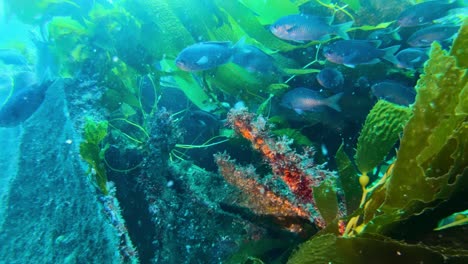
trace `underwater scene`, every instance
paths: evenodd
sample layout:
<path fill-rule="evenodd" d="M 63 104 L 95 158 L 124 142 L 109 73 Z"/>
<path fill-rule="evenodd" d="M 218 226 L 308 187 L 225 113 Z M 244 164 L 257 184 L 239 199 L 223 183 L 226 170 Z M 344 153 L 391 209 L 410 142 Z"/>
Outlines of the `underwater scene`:
<path fill-rule="evenodd" d="M 389 263 L 414 264 L 468 263 L 468 0 L 25 0 L 0 0 L 0 264 L 47 263 L 292 264 Z"/>

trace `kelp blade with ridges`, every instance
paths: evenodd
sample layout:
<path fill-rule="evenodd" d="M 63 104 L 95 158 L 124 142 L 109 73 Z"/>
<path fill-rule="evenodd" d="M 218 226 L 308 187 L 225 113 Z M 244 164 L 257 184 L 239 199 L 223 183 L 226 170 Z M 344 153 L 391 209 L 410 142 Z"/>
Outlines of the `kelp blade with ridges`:
<path fill-rule="evenodd" d="M 453 192 L 462 188 L 457 184 L 464 184 L 468 175 L 468 152 L 468 125 L 467 114 L 457 111 L 465 101 L 459 96 L 466 93 L 468 88 L 466 70 L 457 66 L 457 56 L 466 52 L 454 50 L 457 48 L 464 49 L 458 42 L 465 42 L 468 37 L 467 31 L 468 23 L 465 23 L 461 32 L 456 40 L 450 55 L 441 49 L 440 44 L 434 43 L 431 50 L 430 59 L 425 66 L 424 72 L 417 84 L 417 95 L 412 117 L 405 128 L 398 153 L 393 172 L 386 185 L 385 200 L 379 199 L 373 200 L 372 195 L 367 207 L 375 209 L 374 213 L 367 209 L 367 216 L 375 215 L 379 211 L 378 216 L 366 220 L 372 220 L 367 226 L 365 232 L 382 232 L 392 224 L 420 213 L 428 207 L 434 207 L 439 203 L 450 198 Z"/>
<path fill-rule="evenodd" d="M 362 209 L 364 217 L 354 237 L 340 237 L 326 230 L 305 243 L 291 256 L 288 263 L 395 263 L 399 262 L 412 263 L 467 263 L 468 251 L 461 249 L 423 246 L 422 244 L 412 245 L 390 239 L 381 235 L 397 234 L 404 223 L 419 230 L 413 233 L 429 232 L 436 227 L 437 219 L 426 219 L 430 217 L 446 214 L 448 209 L 463 206 L 455 203 L 465 199 L 468 182 L 468 114 L 459 110 L 464 101 L 460 95 L 468 93 L 466 68 L 457 66 L 457 55 L 466 53 L 454 49 L 464 49 L 463 43 L 468 39 L 468 23 L 465 23 L 451 51 L 452 56 L 442 50 L 439 44 L 433 44 L 429 60 L 425 66 L 425 71 L 417 85 L 418 92 L 411 117 L 404 129 L 403 135 L 394 168 L 386 182 L 374 190 Z M 419 222 L 405 222 L 403 221 L 416 215 Z M 361 210 L 354 213 L 361 214 Z M 438 213 L 438 209 L 443 211 Z"/>
<path fill-rule="evenodd" d="M 322 263 L 345 264 L 376 263 L 422 263 L 426 264 L 451 263 L 463 263 L 458 261 L 468 258 L 468 251 L 443 248 L 428 247 L 423 245 L 413 245 L 379 236 L 355 237 L 349 238 L 338 237 L 332 234 L 317 236 L 301 245 L 298 251 L 296 251 L 288 261 L 287 264 L 309 264 Z"/>
<path fill-rule="evenodd" d="M 358 140 L 357 149 L 355 156 L 356 163 L 361 173 L 367 173 L 384 161 L 384 159 L 388 154 L 398 139 L 399 135 L 411 114 L 411 110 L 407 107 L 399 106 L 381 99 L 372 109 L 368 115 Z"/>

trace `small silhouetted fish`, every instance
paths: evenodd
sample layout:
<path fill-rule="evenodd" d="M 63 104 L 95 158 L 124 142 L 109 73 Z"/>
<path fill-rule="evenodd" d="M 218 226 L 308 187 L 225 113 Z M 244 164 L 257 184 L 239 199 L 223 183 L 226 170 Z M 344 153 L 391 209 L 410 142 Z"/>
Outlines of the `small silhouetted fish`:
<path fill-rule="evenodd" d="M 454 1 L 450 3 L 447 1 L 428 1 L 426 2 L 420 3 L 412 6 L 405 10 L 398 16 L 397 20 L 400 27 L 410 27 L 428 24 L 432 23 L 432 21 L 445 16 L 449 10 L 459 7 L 460 5 L 458 1 Z"/>
<path fill-rule="evenodd" d="M 415 47 L 428 47 L 435 41 L 442 42 L 450 39 L 459 31 L 459 26 L 449 25 L 434 25 L 419 30 L 415 32 L 408 38 L 407 42 L 410 46 Z"/>
<path fill-rule="evenodd" d="M 12 94 L 10 98 L 6 101 L 0 109 L 0 127 L 11 127 L 16 126 L 25 121 L 37 110 L 44 100 L 46 91 L 50 87 L 53 82 L 51 81 L 44 81 L 43 83 L 29 86 L 18 91 Z"/>
<path fill-rule="evenodd" d="M 230 62 L 235 51 L 235 47 L 233 47 L 232 43 L 228 41 L 224 42 L 217 42 L 212 41 L 206 42 L 197 43 L 187 47 L 180 52 L 175 61 L 178 68 L 185 71 L 198 71 L 211 69 L 217 67 L 226 63 Z"/>
<path fill-rule="evenodd" d="M 365 89 L 369 88 L 370 84 L 370 83 L 367 77 L 363 76 L 359 77 L 354 83 L 354 87 L 361 88 L 361 89 Z"/>
<path fill-rule="evenodd" d="M 391 44 L 392 42 L 396 41 L 400 41 L 401 39 L 400 35 L 398 33 L 398 27 L 397 29 L 385 28 L 387 29 L 382 29 L 376 30 L 367 36 L 368 41 L 369 40 L 376 40 L 381 41 L 381 42 L 383 46 L 387 46 Z"/>
<path fill-rule="evenodd" d="M 218 117 L 211 113 L 205 111 L 199 110 L 194 110 L 196 111 L 191 111 L 189 114 L 189 118 L 197 122 L 199 126 L 203 127 L 218 128 L 222 125 L 222 123 Z"/>
<path fill-rule="evenodd" d="M 328 67 L 323 69 L 317 74 L 316 78 L 319 84 L 325 88 L 335 91 L 338 91 L 343 86 L 344 80 L 343 74 L 339 71 L 334 68 L 330 68 Z"/>
<path fill-rule="evenodd" d="M 329 39 L 331 35 L 337 35 L 344 39 L 350 39 L 346 31 L 353 25 L 353 21 L 335 25 L 330 25 L 332 21 L 333 17 L 320 17 L 302 14 L 295 14 L 286 16 L 279 19 L 273 24 L 271 25 L 270 30 L 275 36 L 281 39 L 299 42 L 317 40 L 324 41 Z"/>
<path fill-rule="evenodd" d="M 0 49 L 0 61 L 1 61 L 5 64 L 7 64 L 21 66 L 27 65 L 28 63 L 27 59 L 17 50 L 15 49 Z"/>
<path fill-rule="evenodd" d="M 301 114 L 305 111 L 314 112 L 323 111 L 323 107 L 329 107 L 337 111 L 342 111 L 338 103 L 343 94 L 344 93 L 340 93 L 327 98 L 322 97 L 319 92 L 310 89 L 304 88 L 296 88 L 291 90 L 284 94 L 281 101 L 281 105 L 287 108 L 294 110 L 296 113 Z"/>
<path fill-rule="evenodd" d="M 151 75 L 147 74 L 142 76 L 141 76 L 138 83 L 139 89 L 139 98 L 141 106 L 145 113 L 150 114 L 155 108 L 157 104 L 157 95 L 158 97 L 157 91 L 159 87 L 156 87 L 155 82 L 155 81 Z"/>
<path fill-rule="evenodd" d="M 429 57 L 426 50 L 417 48 L 408 48 L 403 50 L 402 50 L 395 55 L 396 58 L 398 62 L 396 66 L 400 68 L 411 69 L 417 69 L 422 68 L 424 64 L 428 59 Z"/>
<path fill-rule="evenodd" d="M 324 47 L 323 52 L 324 56 L 331 62 L 344 65 L 353 68 L 357 65 L 362 64 L 374 64 L 379 62 L 384 59 L 393 63 L 396 64 L 396 60 L 393 54 L 398 51 L 400 45 L 393 46 L 383 49 L 377 49 L 381 41 L 357 40 L 339 40 Z"/>
<path fill-rule="evenodd" d="M 274 74 L 279 72 L 279 70 L 276 66 L 275 59 L 258 48 L 252 45 L 245 44 L 234 53 L 232 60 L 232 62 L 244 68 L 248 71 L 263 74 Z"/>
<path fill-rule="evenodd" d="M 414 103 L 415 99 L 416 93 L 413 87 L 406 86 L 394 81 L 383 81 L 372 85 L 371 90 L 374 95 L 375 96 L 380 99 L 383 99 L 390 102 L 401 105 L 407 106 Z"/>

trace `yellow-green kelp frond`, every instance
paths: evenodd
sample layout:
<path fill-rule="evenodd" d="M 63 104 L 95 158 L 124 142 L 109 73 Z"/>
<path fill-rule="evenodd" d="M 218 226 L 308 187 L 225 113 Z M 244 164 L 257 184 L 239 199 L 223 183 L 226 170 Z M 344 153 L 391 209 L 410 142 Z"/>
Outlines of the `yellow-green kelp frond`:
<path fill-rule="evenodd" d="M 89 164 L 90 168 L 90 173 L 92 177 L 93 182 L 96 186 L 105 196 L 108 192 L 107 183 L 107 177 L 105 165 L 104 158 L 105 147 L 102 147 L 102 142 L 107 135 L 108 121 L 95 122 L 92 118 L 88 118 L 86 121 L 83 134 L 84 141 L 80 142 L 80 154 L 83 159 Z"/>
<path fill-rule="evenodd" d="M 366 174 L 371 171 L 377 166 L 382 163 L 398 139 L 398 138 L 411 114 L 410 108 L 391 103 L 381 99 L 372 109 L 368 115 L 359 137 L 355 157 L 356 164 L 361 173 Z"/>
<path fill-rule="evenodd" d="M 420 244 L 416 245 L 410 244 L 380 236 L 372 235 L 368 235 L 365 237 L 355 237 L 351 238 L 337 237 L 331 234 L 317 236 L 301 245 L 288 261 L 287 264 L 304 264 L 327 263 L 339 264 L 360 263 L 450 263 L 455 262 L 468 255 L 468 250 L 456 250 L 445 248 L 430 247 Z"/>
<path fill-rule="evenodd" d="M 425 64 L 424 73 L 416 85 L 417 93 L 412 116 L 405 127 L 393 171 L 381 191 L 377 190 L 370 198 L 365 207 L 365 223 L 370 222 L 365 228 L 367 232 L 384 232 L 389 225 L 420 213 L 429 207 L 434 207 L 444 200 L 450 199 L 462 186 L 467 184 L 468 170 L 468 116 L 467 112 L 462 110 L 466 104 L 466 99 L 460 96 L 467 93 L 468 88 L 466 71 L 466 67 L 457 67 L 457 60 L 466 53 L 465 46 L 459 44 L 466 42 L 468 23 L 465 23 L 461 32 L 455 42 L 450 55 L 442 49 L 438 42 L 433 44 L 430 54 L 430 60 Z"/>
<path fill-rule="evenodd" d="M 392 263 L 400 262 L 409 263 L 423 262 L 428 263 L 441 263 L 456 259 L 467 259 L 468 253 L 467 249 L 431 247 L 420 244 L 412 245 L 393 240 L 385 235 L 396 237 L 408 237 L 408 233 L 417 234 L 427 234 L 437 227 L 437 221 L 445 217 L 450 211 L 457 212 L 464 209 L 468 184 L 468 114 L 465 107 L 468 87 L 467 69 L 460 60 L 466 53 L 464 44 L 468 38 L 468 23 L 465 23 L 453 46 L 450 54 L 442 49 L 439 44 L 434 43 L 430 53 L 430 58 L 425 66 L 424 72 L 417 84 L 417 94 L 415 103 L 412 109 L 412 115 L 404 128 L 396 161 L 389 168 L 377 185 L 365 190 L 371 194 L 364 200 L 360 208 L 350 215 L 343 237 L 339 237 L 335 230 L 324 230 L 299 248 L 291 257 L 287 263 L 375 263 L 379 262 Z M 338 163 L 341 178 L 345 171 L 352 179 L 353 167 L 341 147 L 337 154 L 340 158 Z"/>

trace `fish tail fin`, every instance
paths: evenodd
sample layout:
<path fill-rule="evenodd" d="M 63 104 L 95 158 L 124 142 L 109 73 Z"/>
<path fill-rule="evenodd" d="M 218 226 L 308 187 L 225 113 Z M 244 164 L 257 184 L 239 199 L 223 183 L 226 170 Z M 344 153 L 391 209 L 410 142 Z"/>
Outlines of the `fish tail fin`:
<path fill-rule="evenodd" d="M 232 48 L 234 51 L 234 53 L 238 52 L 243 50 L 246 45 L 246 36 L 243 36 L 240 40 L 236 42 Z"/>
<path fill-rule="evenodd" d="M 392 46 L 381 50 L 385 52 L 382 58 L 394 64 L 394 65 L 398 65 L 398 61 L 395 57 L 394 54 L 399 50 L 400 46 L 401 45 L 394 45 L 396 46 Z"/>
<path fill-rule="evenodd" d="M 334 27 L 334 33 L 342 38 L 346 40 L 349 39 L 349 34 L 348 36 L 347 32 L 351 27 L 353 25 L 354 21 L 349 21 L 351 22 L 348 22 L 332 26 Z"/>
<path fill-rule="evenodd" d="M 401 41 L 402 39 L 399 33 L 400 27 L 401 26 L 397 26 L 396 28 L 390 31 L 392 38 L 395 40 Z"/>
<path fill-rule="evenodd" d="M 339 112 L 341 112 L 341 108 L 339 104 L 339 102 L 341 99 L 344 93 L 342 92 L 325 99 L 325 101 L 326 105 L 335 110 Z"/>
<path fill-rule="evenodd" d="M 402 39 L 400 35 L 397 31 L 396 31 L 391 34 L 391 35 L 394 40 L 401 41 Z"/>

